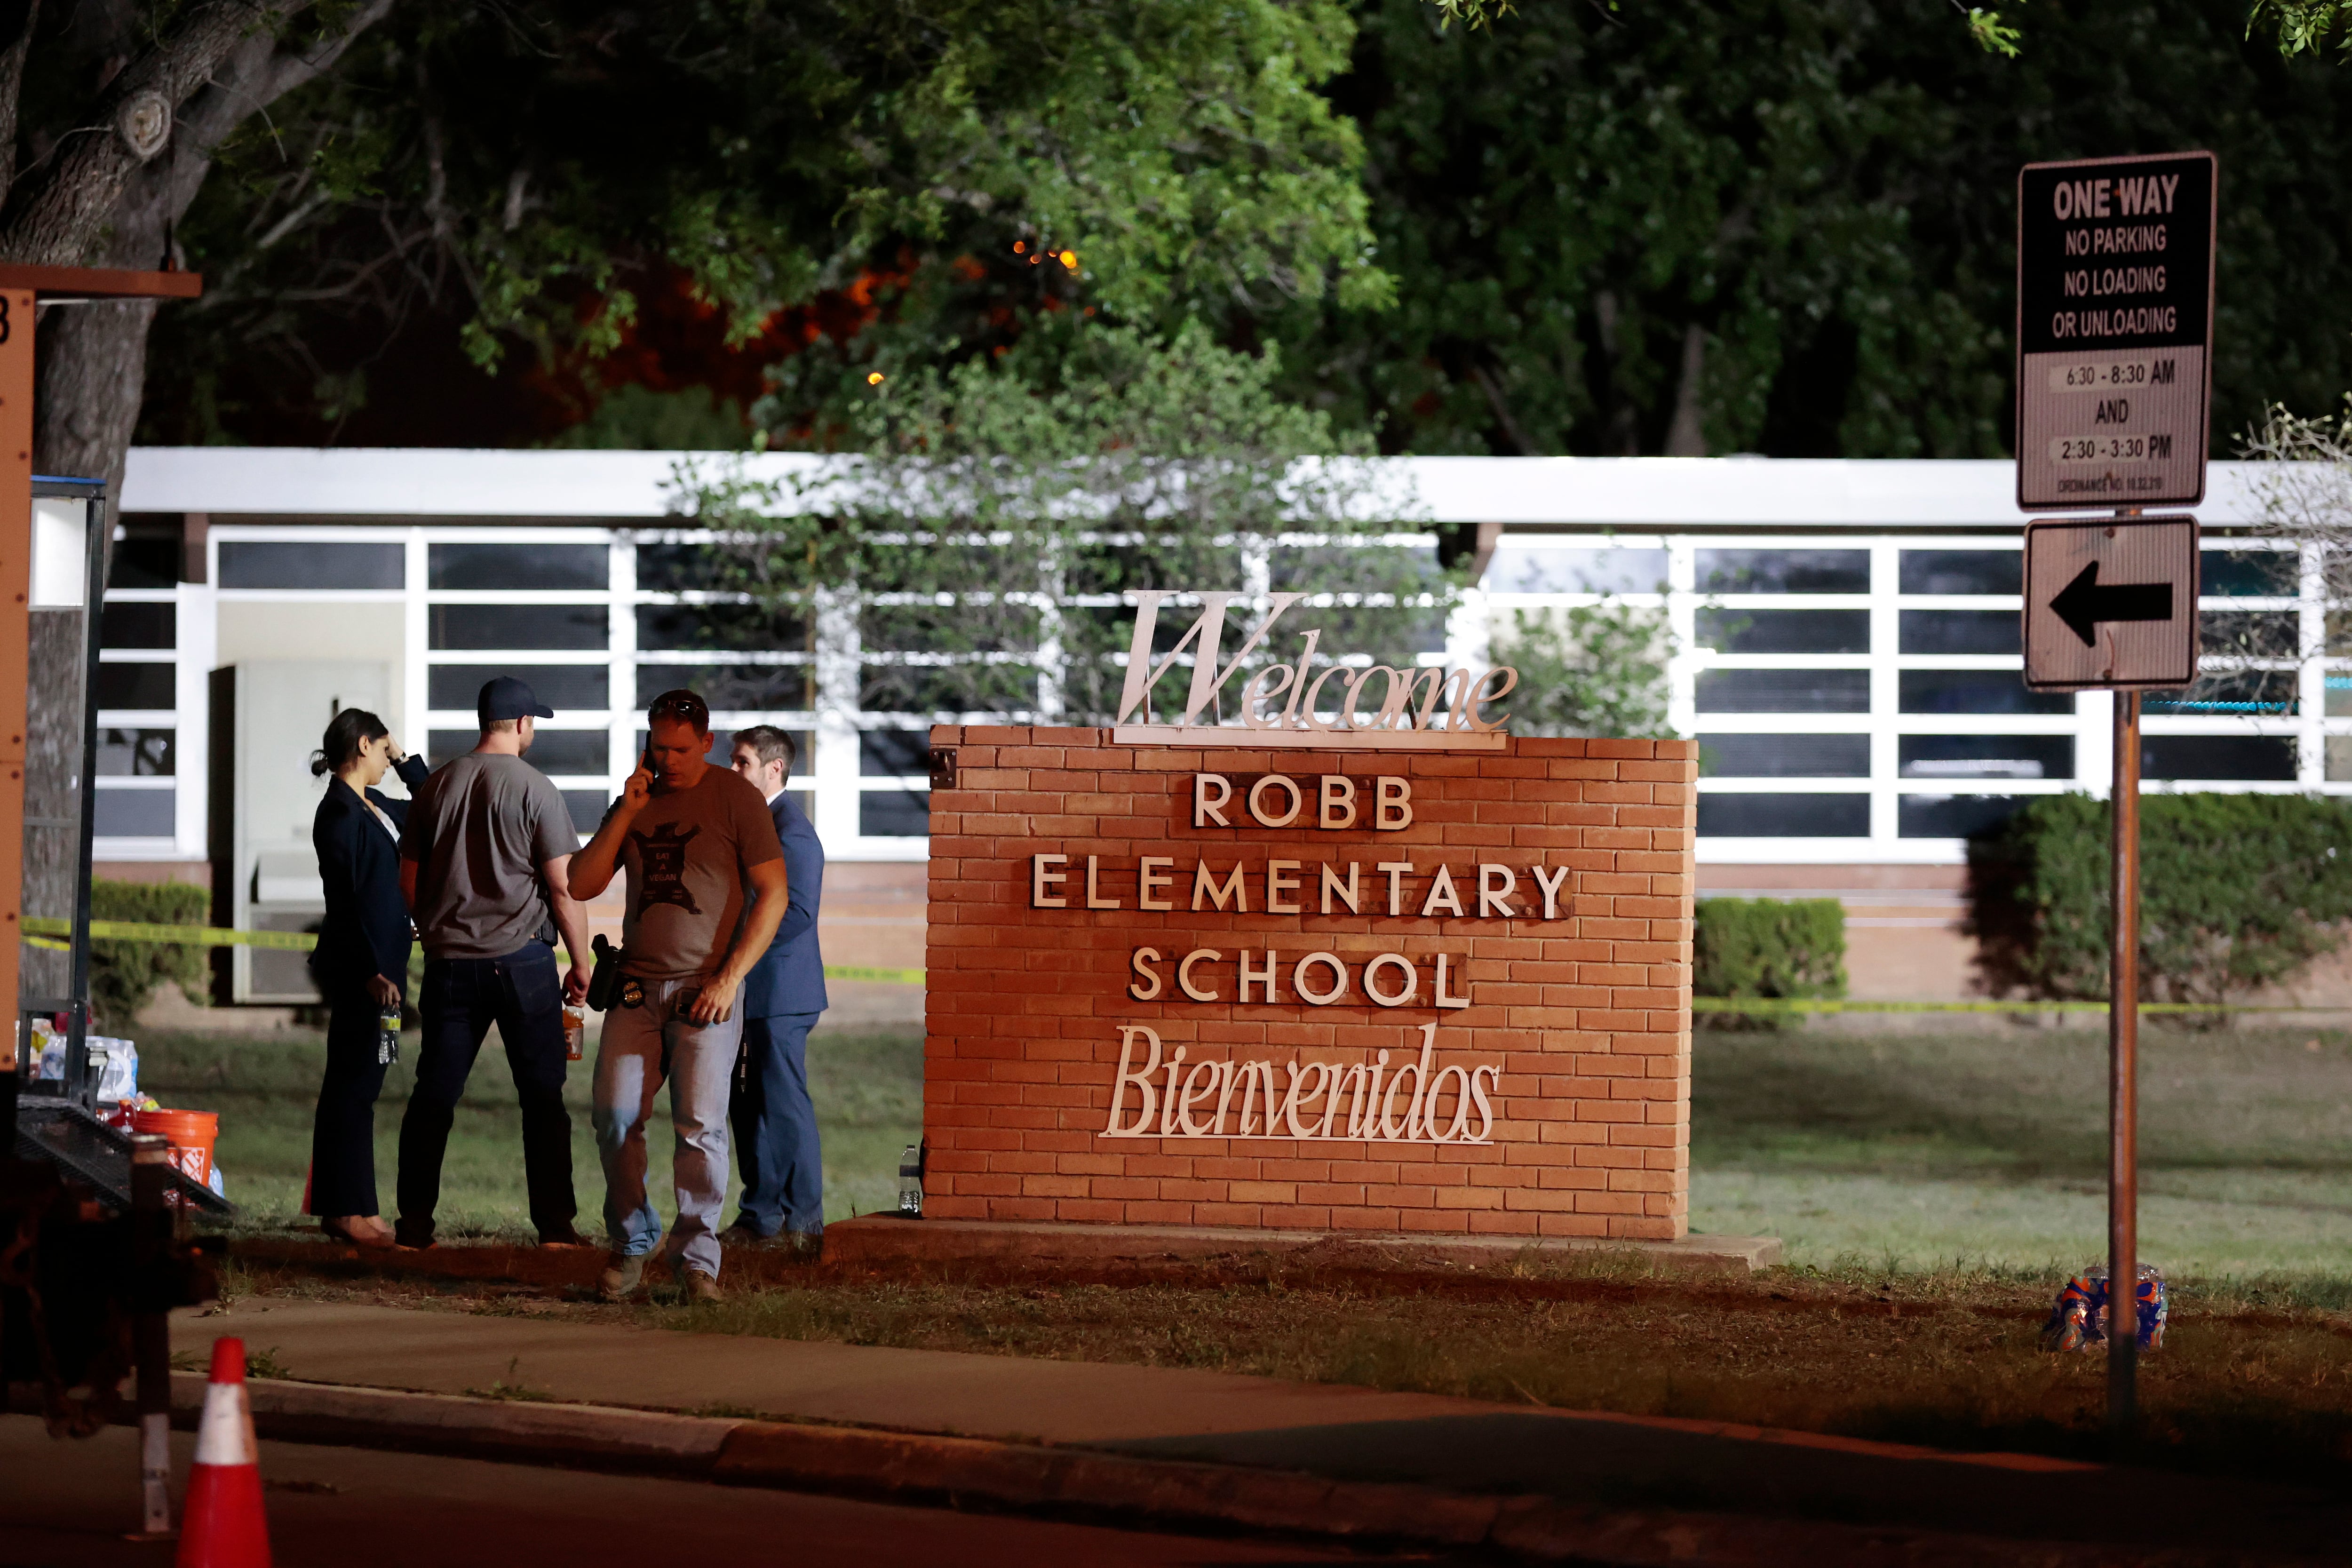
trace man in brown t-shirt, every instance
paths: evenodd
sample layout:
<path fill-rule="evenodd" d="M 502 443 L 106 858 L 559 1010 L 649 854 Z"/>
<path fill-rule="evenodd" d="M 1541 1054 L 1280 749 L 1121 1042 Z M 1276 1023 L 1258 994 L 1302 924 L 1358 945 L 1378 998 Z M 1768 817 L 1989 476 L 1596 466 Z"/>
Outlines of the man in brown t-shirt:
<path fill-rule="evenodd" d="M 768 946 L 785 913 L 787 887 L 781 847 L 764 800 L 748 780 L 709 762 L 709 711 L 697 694 L 667 692 L 650 705 L 647 753 L 592 839 L 571 861 L 570 886 L 576 898 L 593 899 L 623 870 L 627 885 L 620 992 L 604 1023 L 594 1078 L 592 1121 L 607 1183 L 605 1215 L 612 1255 L 599 1285 L 608 1300 L 634 1293 L 663 1227 L 646 1194 L 646 1120 L 667 1077 L 675 1131 L 674 1175 L 677 1216 L 663 1248 L 682 1283 L 697 1300 L 717 1300 L 720 1253 L 718 1233 L 729 1170 L 729 1090 L 741 1040 L 740 986 Z"/>

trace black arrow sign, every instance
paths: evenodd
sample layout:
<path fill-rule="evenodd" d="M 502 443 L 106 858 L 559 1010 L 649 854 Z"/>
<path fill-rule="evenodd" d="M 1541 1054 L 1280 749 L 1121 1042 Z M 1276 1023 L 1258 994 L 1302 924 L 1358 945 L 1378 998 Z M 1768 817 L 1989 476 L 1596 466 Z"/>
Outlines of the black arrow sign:
<path fill-rule="evenodd" d="M 2095 647 L 2096 623 L 2169 621 L 2173 618 L 2173 587 L 2169 583 L 2136 584 L 2100 585 L 2098 562 L 2087 564 L 2050 603 L 2050 608 L 2074 631 L 2086 647 Z"/>

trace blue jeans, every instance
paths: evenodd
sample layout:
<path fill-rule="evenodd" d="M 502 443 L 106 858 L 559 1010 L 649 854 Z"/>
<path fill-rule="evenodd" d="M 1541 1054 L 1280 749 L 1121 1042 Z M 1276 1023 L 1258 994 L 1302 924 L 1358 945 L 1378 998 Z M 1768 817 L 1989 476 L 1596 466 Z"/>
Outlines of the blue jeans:
<path fill-rule="evenodd" d="M 721 1252 L 717 1235 L 727 1186 L 728 1152 L 727 1095 L 742 1034 L 740 1010 L 724 1022 L 697 1027 L 677 1006 L 681 994 L 699 989 L 698 980 L 644 981 L 645 1001 L 637 1007 L 616 1005 L 607 1012 L 595 1068 L 593 1097 L 594 1133 L 607 1184 L 604 1215 L 613 1251 L 630 1257 L 646 1255 L 663 1240 L 662 1223 L 648 1196 L 646 1122 L 660 1089 L 667 1082 L 675 1133 L 673 1173 L 677 1215 L 664 1249 L 669 1258 L 717 1279 Z"/>
<path fill-rule="evenodd" d="M 736 1083 L 729 1111 L 744 1188 L 737 1223 L 765 1237 L 783 1230 L 821 1236 L 824 1224 L 824 1183 L 819 1134 L 805 1073 L 804 1043 L 820 1013 L 803 1013 L 746 1019 L 742 1070 Z"/>
<path fill-rule="evenodd" d="M 499 1027 L 522 1111 L 523 1156 L 531 1219 L 542 1237 L 570 1235 L 576 1210 L 571 1158 L 569 1113 L 562 1100 L 568 1057 L 562 1016 L 562 987 L 551 948 L 535 942 L 513 953 L 491 960 L 427 959 L 419 1005 L 423 1035 L 411 1098 L 402 1121 L 396 1191 L 400 1212 L 395 1230 L 404 1245 L 423 1246 L 432 1241 L 445 1148 L 466 1082 L 491 1023 Z"/>

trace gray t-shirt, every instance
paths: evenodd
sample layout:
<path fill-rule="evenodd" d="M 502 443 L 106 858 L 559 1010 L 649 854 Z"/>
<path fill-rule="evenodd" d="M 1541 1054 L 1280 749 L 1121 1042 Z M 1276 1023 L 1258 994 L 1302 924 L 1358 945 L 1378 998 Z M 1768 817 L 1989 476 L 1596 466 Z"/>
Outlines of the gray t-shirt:
<path fill-rule="evenodd" d="M 579 842 L 562 795 L 545 775 L 520 757 L 478 752 L 461 756 L 432 773 L 416 791 L 401 841 L 402 858 L 417 861 L 415 920 L 427 957 L 438 959 L 483 959 L 505 956 L 541 938 L 551 917 L 540 868 L 547 861 L 570 856 Z"/>
<path fill-rule="evenodd" d="M 619 857 L 628 882 L 624 933 L 625 972 L 649 980 L 708 976 L 720 967 L 734 939 L 746 905 L 746 875 L 751 868 L 783 858 L 772 818 L 755 785 L 729 770 L 712 764 L 692 790 L 656 791 L 624 836 Z"/>

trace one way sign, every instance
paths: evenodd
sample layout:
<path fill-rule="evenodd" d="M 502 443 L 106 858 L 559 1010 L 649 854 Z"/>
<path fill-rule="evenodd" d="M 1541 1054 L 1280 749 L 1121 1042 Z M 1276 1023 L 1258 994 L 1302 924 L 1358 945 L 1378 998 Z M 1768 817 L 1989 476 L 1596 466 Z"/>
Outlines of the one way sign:
<path fill-rule="evenodd" d="M 2023 629 L 2024 684 L 2037 689 L 2173 688 L 2190 684 L 2198 670 L 2199 523 L 2189 516 L 2030 523 L 2025 537 Z"/>

